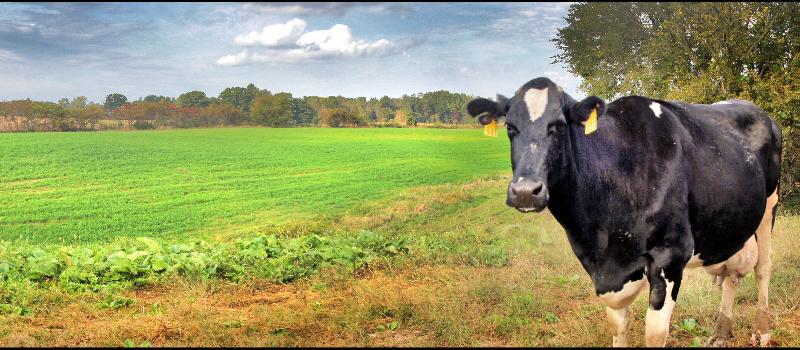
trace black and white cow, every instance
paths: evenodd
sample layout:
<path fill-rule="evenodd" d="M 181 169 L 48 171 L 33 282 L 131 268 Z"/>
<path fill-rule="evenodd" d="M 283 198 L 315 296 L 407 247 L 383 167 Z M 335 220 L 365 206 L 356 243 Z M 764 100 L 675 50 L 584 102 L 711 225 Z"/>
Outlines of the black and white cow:
<path fill-rule="evenodd" d="M 731 100 L 708 105 L 656 100 L 638 96 L 623 97 L 608 104 L 594 95 L 578 102 L 547 78 L 537 78 L 526 83 L 509 99 L 499 95 L 496 101 L 480 98 L 469 102 L 467 110 L 485 125 L 504 116 L 511 145 L 512 180 L 508 187 L 507 204 L 523 212 L 538 212 L 546 207 L 565 230 L 573 251 L 590 277 L 601 302 L 605 305 L 614 346 L 626 346 L 630 316 L 628 308 L 639 292 L 649 286 L 649 306 L 646 317 L 645 345 L 665 346 L 670 320 L 685 267 L 703 267 L 721 283 L 723 295 L 714 341 L 719 345 L 731 336 L 733 300 L 738 279 L 754 269 L 759 293 L 752 341 L 765 345 L 769 342 L 768 286 L 771 266 L 770 237 L 774 220 L 781 159 L 781 130 L 762 109 L 747 101 Z M 592 111 L 596 110 L 596 130 L 585 128 Z"/>

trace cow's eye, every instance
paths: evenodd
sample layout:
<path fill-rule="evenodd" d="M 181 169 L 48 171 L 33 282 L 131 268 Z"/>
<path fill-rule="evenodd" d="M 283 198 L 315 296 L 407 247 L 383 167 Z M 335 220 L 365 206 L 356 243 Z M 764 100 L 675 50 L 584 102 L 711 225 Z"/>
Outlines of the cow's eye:
<path fill-rule="evenodd" d="M 564 123 L 557 122 L 548 125 L 548 135 L 551 136 L 562 131 L 564 127 Z"/>
<path fill-rule="evenodd" d="M 516 136 L 518 133 L 518 131 L 516 127 L 511 124 L 507 124 L 506 123 L 508 135 L 510 138 Z"/>

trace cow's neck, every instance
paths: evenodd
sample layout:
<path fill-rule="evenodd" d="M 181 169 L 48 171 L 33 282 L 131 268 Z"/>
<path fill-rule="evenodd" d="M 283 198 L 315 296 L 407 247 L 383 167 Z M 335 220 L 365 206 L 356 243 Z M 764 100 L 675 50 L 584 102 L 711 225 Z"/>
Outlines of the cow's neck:
<path fill-rule="evenodd" d="M 568 229 L 576 227 L 574 218 L 576 209 L 573 204 L 578 200 L 576 189 L 579 175 L 575 152 L 579 147 L 575 144 L 577 127 L 570 122 L 566 132 L 567 138 L 562 155 L 560 173 L 554 177 L 558 181 L 549 181 L 550 201 L 548 209 L 560 223 Z M 562 95 L 562 104 L 565 114 L 568 114 L 570 109 L 578 102 L 566 93 Z"/>
<path fill-rule="evenodd" d="M 578 201 L 576 187 L 579 174 L 577 173 L 578 169 L 576 162 L 575 152 L 576 146 L 574 143 L 575 137 L 574 132 L 574 128 L 571 124 L 567 132 L 566 146 L 562 154 L 560 173 L 555 177 L 559 180 L 551 184 L 550 189 L 550 197 L 549 210 L 562 225 L 569 229 L 571 225 L 575 222 L 574 217 L 576 208 L 573 204 Z"/>

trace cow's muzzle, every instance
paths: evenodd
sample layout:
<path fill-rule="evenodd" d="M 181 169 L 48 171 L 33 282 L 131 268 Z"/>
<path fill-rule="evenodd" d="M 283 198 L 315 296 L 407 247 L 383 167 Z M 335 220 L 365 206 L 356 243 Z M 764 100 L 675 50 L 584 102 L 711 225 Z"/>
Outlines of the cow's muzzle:
<path fill-rule="evenodd" d="M 547 206 L 549 197 L 548 191 L 546 185 L 541 181 L 532 181 L 527 179 L 510 183 L 508 188 L 506 204 L 515 208 L 524 213 L 531 212 L 537 212 L 541 211 Z"/>

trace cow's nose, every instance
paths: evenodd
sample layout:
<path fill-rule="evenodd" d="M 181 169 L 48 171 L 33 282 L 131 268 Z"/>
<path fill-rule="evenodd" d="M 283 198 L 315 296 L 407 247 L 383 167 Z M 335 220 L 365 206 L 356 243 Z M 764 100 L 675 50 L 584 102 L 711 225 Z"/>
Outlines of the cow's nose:
<path fill-rule="evenodd" d="M 524 180 L 510 183 L 509 186 L 507 200 L 507 204 L 524 211 L 540 210 L 547 205 L 547 189 L 542 181 L 536 181 Z"/>
<path fill-rule="evenodd" d="M 542 190 L 544 186 L 543 187 L 543 182 L 539 181 L 532 184 L 532 194 L 536 197 L 538 197 L 541 193 L 542 195 Z"/>

